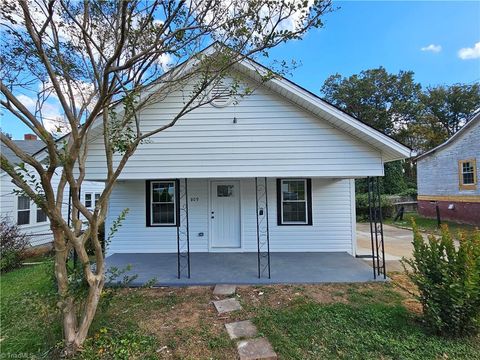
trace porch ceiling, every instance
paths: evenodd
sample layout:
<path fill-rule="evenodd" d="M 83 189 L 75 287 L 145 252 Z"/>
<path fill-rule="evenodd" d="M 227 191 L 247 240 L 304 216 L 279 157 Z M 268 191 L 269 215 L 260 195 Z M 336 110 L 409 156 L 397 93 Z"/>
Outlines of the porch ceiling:
<path fill-rule="evenodd" d="M 373 273 L 371 268 L 363 261 L 353 257 L 346 253 L 271 253 L 271 279 L 257 277 L 257 253 L 191 253 L 191 278 L 177 279 L 177 253 L 119 253 L 111 255 L 106 259 L 107 267 L 116 267 L 121 269 L 131 264 L 131 270 L 127 275 L 138 275 L 130 286 L 140 286 L 155 278 L 157 286 L 182 286 L 228 284 L 244 285 L 267 284 L 306 284 L 340 282 L 362 282 L 373 281 Z"/>

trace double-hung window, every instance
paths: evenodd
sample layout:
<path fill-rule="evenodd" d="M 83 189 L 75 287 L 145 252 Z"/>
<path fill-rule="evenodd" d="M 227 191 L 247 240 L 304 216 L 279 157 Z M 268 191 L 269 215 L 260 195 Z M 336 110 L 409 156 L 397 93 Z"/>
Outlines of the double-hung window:
<path fill-rule="evenodd" d="M 47 221 L 47 217 L 46 214 L 43 209 L 41 209 L 37 204 L 36 218 L 36 222 L 39 223 Z"/>
<path fill-rule="evenodd" d="M 468 160 L 463 160 L 459 161 L 459 186 L 461 190 L 475 190 L 477 182 L 476 165 L 476 159 L 470 159 Z"/>
<path fill-rule="evenodd" d="M 86 208 L 91 209 L 95 208 L 96 204 L 98 201 L 100 197 L 100 193 L 85 193 L 85 202 L 84 200 L 85 206 Z"/>
<path fill-rule="evenodd" d="M 26 196 L 18 196 L 17 201 L 17 225 L 25 225 L 30 223 L 30 198 Z"/>
<path fill-rule="evenodd" d="M 146 188 L 147 186 L 147 226 L 176 226 L 178 221 L 177 206 L 178 199 L 177 192 L 178 190 L 177 181 L 173 180 L 159 180 L 157 181 L 147 181 Z"/>
<path fill-rule="evenodd" d="M 311 196 L 311 179 L 277 179 L 277 201 L 278 225 L 312 225 Z"/>

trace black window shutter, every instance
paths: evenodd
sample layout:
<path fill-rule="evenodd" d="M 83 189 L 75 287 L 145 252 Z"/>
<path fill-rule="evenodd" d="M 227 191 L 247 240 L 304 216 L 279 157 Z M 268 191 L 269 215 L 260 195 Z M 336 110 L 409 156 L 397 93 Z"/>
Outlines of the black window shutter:
<path fill-rule="evenodd" d="M 306 179 L 307 185 L 307 201 L 308 221 L 308 225 L 312 225 L 313 224 L 312 213 L 312 194 L 311 179 L 309 178 L 310 179 Z"/>
<path fill-rule="evenodd" d="M 176 196 L 175 203 L 176 218 L 176 222 L 175 226 L 179 227 L 180 225 L 180 183 L 180 179 L 176 179 L 175 182 L 175 198 Z M 185 199 L 185 201 L 188 201 L 188 199 Z"/>
<path fill-rule="evenodd" d="M 282 205 L 281 190 L 282 192 L 281 185 L 281 179 L 277 179 L 276 181 L 277 189 L 277 225 L 282 225 L 282 220 L 281 209 Z"/>
<path fill-rule="evenodd" d="M 145 189 L 146 199 L 145 203 L 146 205 L 146 225 L 147 227 L 151 227 L 151 202 L 150 204 L 151 195 L 150 197 L 151 185 L 150 187 L 151 182 L 150 180 L 146 180 L 145 185 L 146 183 L 146 191 Z"/>

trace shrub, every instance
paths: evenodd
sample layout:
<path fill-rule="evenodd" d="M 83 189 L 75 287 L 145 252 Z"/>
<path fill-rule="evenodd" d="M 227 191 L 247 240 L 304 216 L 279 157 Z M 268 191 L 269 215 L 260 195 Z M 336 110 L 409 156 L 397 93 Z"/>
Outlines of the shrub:
<path fill-rule="evenodd" d="M 369 216 L 369 212 L 368 193 L 361 193 L 356 195 L 356 215 L 358 220 L 368 220 Z M 381 200 L 382 214 L 383 218 L 387 218 L 392 217 L 394 212 L 394 208 L 393 203 L 389 197 L 385 195 L 380 195 Z"/>
<path fill-rule="evenodd" d="M 457 248 L 447 226 L 443 224 L 440 238 L 430 235 L 425 241 L 413 219 L 414 244 L 413 259 L 403 260 L 405 268 L 409 277 L 418 288 L 419 292 L 418 298 L 422 305 L 424 320 L 428 327 L 438 334 L 450 336 L 459 336 L 478 332 L 480 325 L 480 229 L 467 234 L 460 234 L 459 246 Z M 406 265 L 411 266 L 409 270 Z"/>
<path fill-rule="evenodd" d="M 418 194 L 418 190 L 415 188 L 407 188 L 407 189 L 399 193 L 398 195 L 404 197 L 411 197 L 415 199 L 417 199 L 416 198 Z"/>
<path fill-rule="evenodd" d="M 29 244 L 25 234 L 21 233 L 18 226 L 9 222 L 6 218 L 0 219 L 0 250 L 1 254 L 0 261 L 0 272 L 6 272 L 20 266 L 23 254 Z"/>

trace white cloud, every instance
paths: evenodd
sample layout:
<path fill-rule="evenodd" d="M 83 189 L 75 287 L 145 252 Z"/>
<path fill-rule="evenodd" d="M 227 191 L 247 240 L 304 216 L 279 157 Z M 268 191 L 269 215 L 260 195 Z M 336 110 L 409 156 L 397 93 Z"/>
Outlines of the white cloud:
<path fill-rule="evenodd" d="M 51 133 L 55 135 L 60 135 L 68 133 L 70 129 L 69 125 L 62 114 L 60 104 L 55 100 L 49 100 L 43 103 L 41 107 L 41 112 L 42 113 L 38 112 L 37 103 L 37 99 L 23 94 L 19 94 L 21 95 L 17 95 L 17 99 L 33 114 L 38 118 L 40 118 L 46 130 Z"/>
<path fill-rule="evenodd" d="M 430 44 L 430 45 L 423 47 L 419 50 L 426 52 L 431 52 L 438 53 L 442 50 L 442 46 L 440 45 Z"/>
<path fill-rule="evenodd" d="M 480 42 L 474 43 L 474 47 L 468 48 L 463 48 L 458 51 L 458 55 L 460 59 L 464 60 L 480 58 Z"/>

